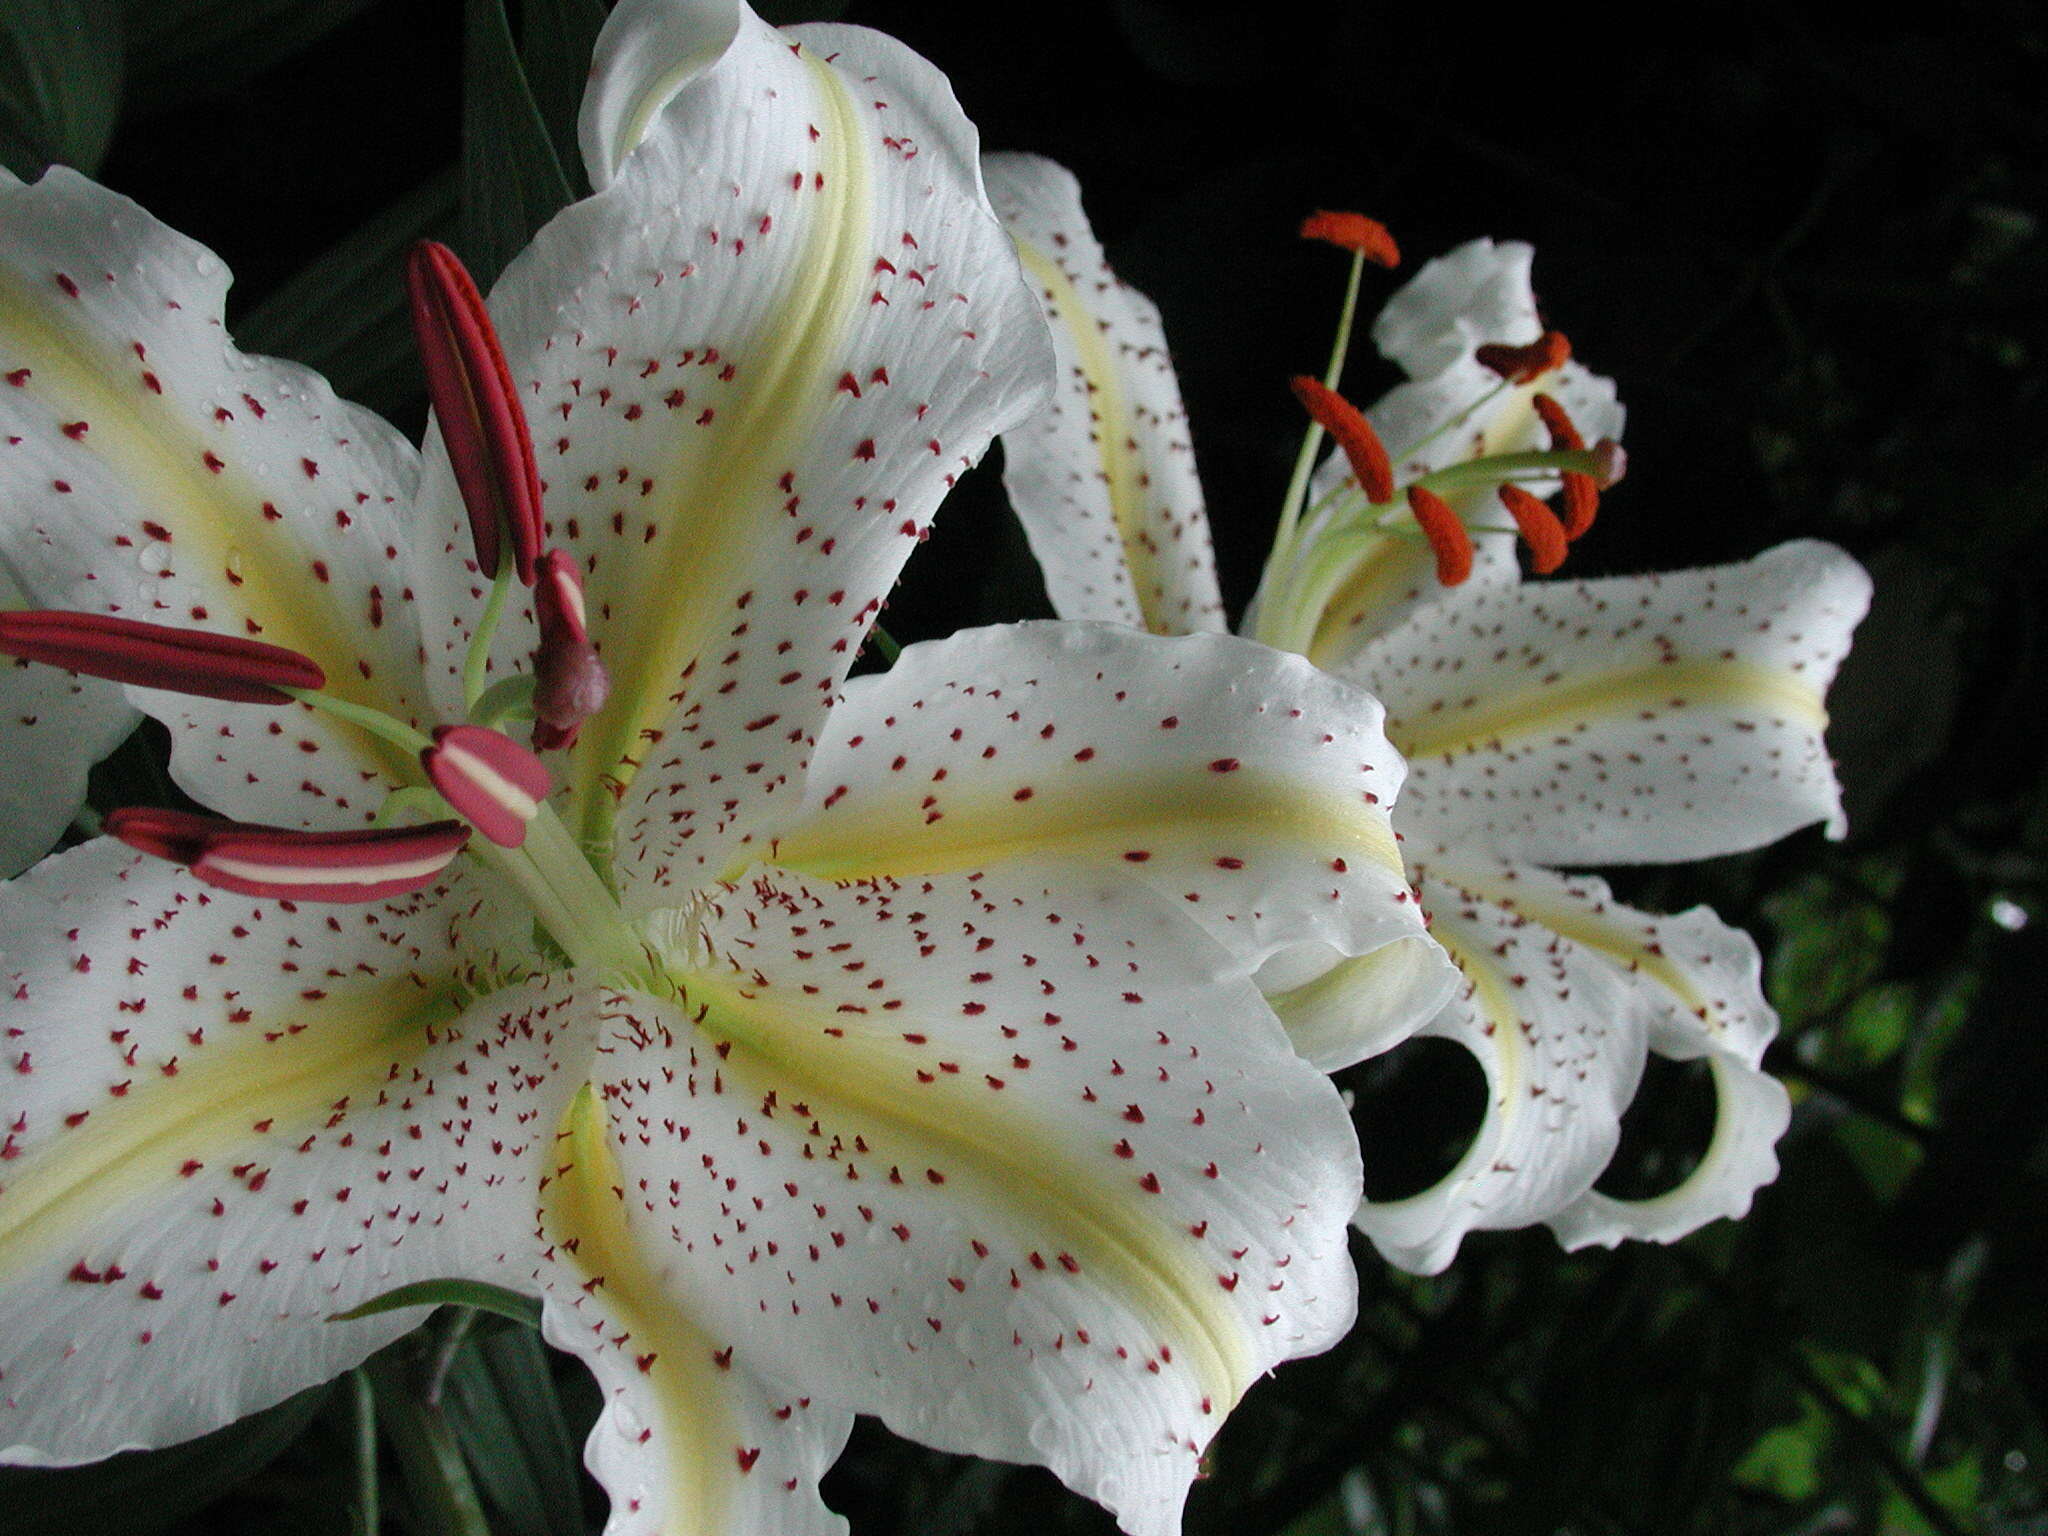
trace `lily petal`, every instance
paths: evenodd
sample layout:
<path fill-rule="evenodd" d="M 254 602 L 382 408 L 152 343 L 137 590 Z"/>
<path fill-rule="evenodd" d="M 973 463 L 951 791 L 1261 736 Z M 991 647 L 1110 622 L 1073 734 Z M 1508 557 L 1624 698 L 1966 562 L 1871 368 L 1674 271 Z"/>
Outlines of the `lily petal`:
<path fill-rule="evenodd" d="M 1297 1043 L 1326 1069 L 1355 1061 L 1429 1016 L 1449 994 L 1453 977 L 1427 937 L 1387 818 L 1403 772 L 1381 734 L 1377 703 L 1295 657 L 1225 635 L 1162 639 L 1107 625 L 1039 623 L 973 631 L 906 649 L 889 673 L 852 681 L 813 762 L 802 807 L 775 831 L 771 861 L 824 878 L 855 879 L 1026 864 L 1062 866 L 1070 888 L 1127 877 L 1168 899 L 1275 990 L 1299 987 L 1344 960 L 1400 945 L 1419 953 L 1378 969 L 1377 991 L 1353 990 L 1353 1001 L 1378 1005 L 1343 1022 L 1326 1011 Z"/>
<path fill-rule="evenodd" d="M 579 111 L 578 137 L 590 185 L 600 192 L 612 183 L 627 157 L 652 131 L 668 103 L 701 75 L 718 64 L 739 35 L 747 9 L 739 0 L 697 0 L 697 4 L 668 0 L 623 0 L 612 10 L 596 41 L 590 78 Z"/>
<path fill-rule="evenodd" d="M 612 1498 L 606 1536 L 665 1536 L 678 1531 L 715 1531 L 733 1536 L 842 1536 L 847 1523 L 822 1505 L 817 1483 L 844 1447 L 854 1415 L 775 1388 L 755 1371 L 747 1345 L 704 1334 L 675 1298 L 688 1293 L 688 1279 L 668 1257 L 667 1242 L 632 1219 L 639 1207 L 610 1144 L 604 1110 L 587 1088 L 574 1099 L 557 1129 L 542 1201 L 541 1233 L 549 1245 L 538 1277 L 550 1295 L 542 1320 L 549 1342 L 580 1357 L 597 1377 L 607 1404 L 586 1445 L 586 1463 Z"/>
<path fill-rule="evenodd" d="M 1392 1263 L 1431 1273 L 1450 1263 L 1466 1231 L 1552 1222 L 1570 1247 L 1635 1235 L 1669 1241 L 1718 1216 L 1739 1216 L 1778 1169 L 1772 1147 L 1785 1126 L 1785 1093 L 1756 1067 L 1777 1023 L 1762 995 L 1756 946 L 1704 908 L 1657 918 L 1616 903 L 1603 883 L 1441 850 L 1441 863 L 1422 864 L 1421 885 L 1439 936 L 1466 973 L 1467 988 L 1419 1034 L 1447 1037 L 1471 1050 L 1487 1074 L 1490 1095 L 1486 1119 L 1458 1167 L 1436 1186 L 1407 1200 L 1364 1205 L 1356 1221 Z M 1680 1060 L 1706 1056 L 1714 1067 L 1721 1108 L 1713 1143 L 1700 1165 L 1678 1188 L 1652 1201 L 1622 1202 L 1589 1192 L 1618 1145 L 1621 1117 L 1633 1097 L 1649 1050 Z M 1361 1128 L 1370 1155 L 1371 1126 Z"/>
<path fill-rule="evenodd" d="M 583 841 L 602 846 L 616 824 L 623 859 L 713 863 L 714 824 L 741 825 L 800 768 L 837 686 L 942 494 L 998 431 L 1037 407 L 1050 383 L 1050 346 L 1011 249 L 982 197 L 973 132 L 935 69 L 888 38 L 829 28 L 796 45 L 746 12 L 729 50 L 675 92 L 605 192 L 560 214 L 498 283 L 491 305 L 514 377 L 526 388 L 554 540 L 583 569 L 590 633 L 613 683 L 608 701 L 564 755 L 564 818 Z M 466 641 L 466 618 L 429 649 L 452 676 Z M 686 807 L 697 839 L 686 844 L 671 813 Z M 463 537 L 452 522 L 434 542 Z"/>
<path fill-rule="evenodd" d="M 1410 760 L 1402 826 L 1417 839 L 1484 844 L 1503 856 L 1551 864 L 1659 862 L 1713 856 L 1763 845 L 1815 820 L 1842 835 L 1839 792 L 1824 745 L 1825 692 L 1869 599 L 1870 580 L 1857 563 L 1829 544 L 1795 541 L 1742 564 L 1658 576 L 1523 585 L 1424 610 L 1362 655 L 1347 674 L 1368 681 L 1388 706 L 1388 734 Z"/>
<path fill-rule="evenodd" d="M 1109 620 L 1162 634 L 1226 630 L 1202 494 L 1182 403 L 1157 307 L 1117 278 L 1085 218 L 1078 183 L 1067 170 L 1041 157 L 1013 153 L 989 155 L 983 165 L 996 211 L 1014 240 L 1052 326 L 1060 383 L 1050 405 L 1006 435 L 1005 486 L 1043 572 L 1055 610 L 1064 618 Z"/>
<path fill-rule="evenodd" d="M 1237 967 L 1165 902 L 1110 879 L 1094 895 L 1021 869 L 839 884 L 765 873 L 703 911 L 677 1001 L 620 996 L 603 1036 L 598 1072 L 621 1184 L 636 1230 L 668 1233 L 678 1303 L 708 1336 L 743 1342 L 761 1369 L 804 1381 L 822 1402 L 879 1414 L 895 1429 L 942 1448 L 1044 1465 L 1142 1536 L 1173 1531 L 1201 1449 L 1244 1389 L 1271 1365 L 1330 1345 L 1352 1321 L 1355 1282 L 1341 1236 L 1358 1191 L 1355 1149 L 1333 1085 L 1297 1057 Z"/>
<path fill-rule="evenodd" d="M 337 399 L 319 377 L 295 365 L 236 352 L 221 325 L 228 275 L 218 258 L 120 197 L 61 167 L 33 185 L 0 179 L 0 464 L 11 486 L 0 519 L 13 575 L 36 605 L 75 608 L 259 639 L 311 656 L 343 698 L 412 719 L 419 635 L 404 597 L 440 578 L 410 562 L 403 524 L 417 474 L 415 452 L 400 434 L 370 414 Z M 135 697 L 173 728 L 173 775 L 194 796 L 270 822 L 333 825 L 337 811 L 367 820 L 382 795 L 364 782 L 405 775 L 404 753 L 302 708 L 258 721 L 231 705 L 152 692 Z"/>
<path fill-rule="evenodd" d="M 138 719 L 119 685 L 31 663 L 0 661 L 0 722 L 7 744 L 7 772 L 0 779 L 0 878 L 11 877 L 50 851 L 84 799 L 87 770 L 121 743 Z M 24 598 L 4 565 L 0 563 L 0 612 L 24 606 Z"/>
<path fill-rule="evenodd" d="M 0 891 L 0 973 L 9 994 L 0 1121 L 0 1461 L 67 1464 L 195 1436 L 340 1372 L 419 1320 L 413 1310 L 331 1325 L 323 1320 L 406 1282 L 454 1275 L 520 1284 L 531 1261 L 525 1242 L 550 1128 L 588 1056 L 590 1001 L 558 981 L 523 984 L 471 1001 L 483 977 L 455 959 L 459 940 L 473 964 L 488 962 L 491 933 L 470 932 L 477 893 L 453 879 L 435 893 L 346 913 L 235 896 L 200 884 L 184 871 L 103 840 L 47 861 Z"/>

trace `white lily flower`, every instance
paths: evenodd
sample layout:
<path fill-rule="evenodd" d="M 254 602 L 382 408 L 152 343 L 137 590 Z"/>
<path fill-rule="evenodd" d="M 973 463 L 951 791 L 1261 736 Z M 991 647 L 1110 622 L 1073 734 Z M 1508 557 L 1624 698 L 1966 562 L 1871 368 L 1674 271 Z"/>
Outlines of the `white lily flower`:
<path fill-rule="evenodd" d="M 609 1398 L 587 1455 L 613 1497 L 612 1533 L 843 1530 L 816 1491 L 857 1410 L 940 1447 L 1044 1465 L 1140 1533 L 1171 1532 L 1202 1447 L 1253 1379 L 1342 1335 L 1355 1306 L 1345 1227 L 1361 1188 L 1355 1141 L 1333 1086 L 1298 1059 L 1249 976 L 1303 947 L 1400 956 L 1390 967 L 1426 977 L 1434 961 L 1385 816 L 1402 776 L 1369 699 L 1298 660 L 1223 635 L 1164 641 L 1112 626 L 1026 625 L 910 648 L 887 675 L 845 680 L 880 603 L 954 475 L 1044 401 L 1051 359 L 1042 321 L 982 193 L 973 132 L 935 69 L 885 37 L 840 26 L 775 33 L 735 1 L 626 0 L 604 31 L 583 128 L 598 195 L 562 213 L 506 273 L 491 301 L 505 352 L 443 252 L 415 257 L 417 313 L 452 386 L 425 456 L 302 368 L 234 351 L 220 322 L 228 276 L 213 255 L 69 171 L 0 187 L 0 551 L 40 613 L 0 615 L 0 648 L 112 677 L 171 730 L 176 781 L 229 820 L 141 810 L 0 889 L 0 1461 L 67 1464 L 198 1434 L 348 1368 L 419 1320 L 418 1309 L 329 1321 L 407 1282 L 472 1277 L 544 1295 L 548 1336 L 589 1363 Z M 531 706 L 542 760 L 496 730 Z M 1449 971 L 1408 992 L 1436 1006 Z"/>
<path fill-rule="evenodd" d="M 1423 1194 L 1360 1208 L 1358 1224 L 1393 1262 L 1428 1273 L 1447 1265 L 1467 1230 L 1549 1222 L 1568 1245 L 1677 1237 L 1718 1216 L 1739 1216 L 1774 1173 L 1788 1100 L 1759 1064 L 1777 1023 L 1762 994 L 1755 945 L 1704 909 L 1658 918 L 1614 902 L 1601 881 L 1553 872 L 1587 865 L 1688 860 L 1757 847 L 1816 820 L 1841 835 L 1840 799 L 1823 741 L 1825 692 L 1868 600 L 1868 577 L 1839 549 L 1795 542 L 1737 567 L 1592 582 L 1522 583 L 1514 554 L 1519 530 L 1547 570 L 1590 519 L 1601 485 L 1619 476 L 1621 412 L 1611 383 L 1582 369 L 1536 317 L 1528 246 L 1477 241 L 1427 264 L 1381 311 L 1374 339 L 1410 376 L 1362 419 L 1312 379 L 1296 388 L 1345 446 L 1310 477 L 1313 434 L 1246 633 L 1304 656 L 1384 700 L 1388 735 L 1409 763 L 1408 787 L 1393 817 L 1438 936 L 1464 971 L 1465 985 L 1418 1033 L 1449 1037 L 1474 1053 L 1490 1082 L 1487 1118 L 1457 1168 Z M 1008 487 L 1062 616 L 1138 621 L 1161 630 L 1221 627 L 1199 490 L 1158 312 L 1110 271 L 1067 172 L 1035 156 L 995 155 L 986 164 L 992 195 L 1053 320 L 1062 389 L 1041 417 L 1005 435 Z M 1719 1100 L 1714 1135 L 1695 1171 L 1659 1198 L 1624 1202 L 1594 1192 L 1649 1054 L 1709 1063 Z M 1271 967 L 1260 979 L 1304 1054 L 1333 1067 L 1391 1047 L 1371 962 L 1349 961 L 1314 976 Z M 1391 265 L 1391 240 L 1357 215 L 1320 215 L 1303 232 L 1345 239 Z M 1347 339 L 1362 257 L 1355 263 L 1336 359 Z M 1564 491 L 1562 522 L 1540 499 Z"/>

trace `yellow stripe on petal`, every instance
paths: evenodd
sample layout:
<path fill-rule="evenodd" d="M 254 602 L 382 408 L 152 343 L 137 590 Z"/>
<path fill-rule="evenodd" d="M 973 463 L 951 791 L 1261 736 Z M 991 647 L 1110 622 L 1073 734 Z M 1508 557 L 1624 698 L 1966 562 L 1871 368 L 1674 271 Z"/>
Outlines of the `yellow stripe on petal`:
<path fill-rule="evenodd" d="M 736 377 L 737 393 L 721 406 L 714 448 L 681 436 L 660 481 L 681 488 L 681 497 L 652 520 L 659 533 L 642 550 L 623 556 L 633 574 L 608 586 L 604 601 L 632 639 L 602 651 L 613 682 L 610 703 L 584 727 L 565 778 L 575 805 L 567 820 L 588 845 L 604 845 L 616 800 L 641 767 L 647 733 L 657 730 L 673 707 L 680 678 L 733 623 L 734 605 L 763 546 L 750 529 L 777 508 L 775 478 L 782 467 L 800 462 L 819 420 L 834 401 L 845 341 L 866 300 L 872 255 L 871 176 L 859 110 L 833 67 L 801 50 L 818 103 L 816 180 L 802 255 L 789 263 L 788 290 L 763 323 L 733 349 L 745 362 Z"/>
<path fill-rule="evenodd" d="M 1159 572 L 1153 543 L 1147 533 L 1140 444 L 1155 429 L 1136 423 L 1127 400 L 1117 360 L 1105 343 L 1094 315 L 1070 279 L 1053 259 L 1019 238 L 1016 249 L 1027 273 L 1046 295 L 1061 328 L 1074 349 L 1086 381 L 1091 430 L 1131 584 L 1147 630 L 1158 635 L 1180 632 L 1172 617 L 1159 611 L 1158 603 L 1171 585 Z"/>
<path fill-rule="evenodd" d="M 463 1002 L 450 990 L 424 992 L 411 983 L 367 995 L 352 992 L 323 1018 L 309 1013 L 296 1028 L 199 1050 L 175 1075 L 156 1075 L 117 1097 L 110 1097 L 55 1139 L 6 1164 L 0 1194 L 0 1281 L 4 1281 L 130 1203 L 176 1188 L 188 1167 L 218 1162 L 236 1150 L 284 1137 L 286 1128 L 320 1122 L 338 1102 L 374 1092 L 387 1081 L 394 1060 L 427 1048 L 432 1030 L 459 1014 Z"/>
<path fill-rule="evenodd" d="M 1417 719 L 1387 720 L 1389 738 L 1409 760 L 1444 758 L 1534 737 L 1564 737 L 1589 723 L 1618 716 L 1654 716 L 1690 708 L 1754 711 L 1820 732 L 1828 721 L 1821 692 L 1785 671 L 1739 660 L 1688 660 L 1627 667 L 1553 684 L 1540 680 L 1527 688 L 1468 700 Z"/>
<path fill-rule="evenodd" d="M 389 707 L 391 698 L 358 675 L 360 616 L 340 612 L 301 549 L 286 531 L 290 523 L 267 512 L 280 493 L 253 480 L 235 459 L 213 451 L 230 443 L 205 437 L 186 413 L 202 402 L 174 406 L 144 361 L 110 355 L 101 340 L 66 322 L 62 306 L 67 302 L 53 283 L 47 300 L 25 285 L 21 275 L 0 265 L 0 365 L 74 437 L 80 452 L 100 461 L 132 493 L 137 507 L 165 532 L 170 563 L 229 578 L 236 589 L 234 620 L 264 641 L 307 655 L 321 665 L 335 694 L 374 707 Z M 365 732 L 357 737 L 364 757 L 408 778 L 406 756 Z M 131 537 L 136 548 L 110 547 L 109 560 L 138 560 L 151 538 L 144 524 Z M 95 517 L 107 526 L 106 508 L 98 508 Z M 237 400 L 234 410 L 259 409 Z"/>
<path fill-rule="evenodd" d="M 731 1417 L 726 1410 L 728 1387 L 714 1355 L 713 1343 L 689 1323 L 635 1242 L 623 1203 L 625 1179 L 610 1145 L 605 1114 L 592 1088 L 586 1083 L 565 1112 L 556 1132 L 556 1164 L 541 1195 L 542 1230 L 559 1259 L 588 1277 L 586 1285 L 607 1322 L 606 1336 L 632 1357 L 659 1404 L 660 1424 L 647 1426 L 666 1489 L 661 1511 L 687 1524 L 665 1523 L 658 1528 L 668 1536 L 727 1531 L 735 1466 Z"/>
<path fill-rule="evenodd" d="M 834 881 L 955 871 L 1044 857 L 1094 857 L 1143 864 L 1155 849 L 1173 846 L 1191 833 L 1219 845 L 1234 830 L 1246 847 L 1263 848 L 1277 842 L 1304 844 L 1326 858 L 1331 849 L 1364 856 L 1399 874 L 1404 865 L 1383 809 L 1246 767 L 1230 774 L 1106 776 L 1070 790 L 1045 788 L 1026 801 L 954 794 L 939 820 L 900 800 L 848 813 L 816 815 L 774 844 L 773 863 Z"/>
<path fill-rule="evenodd" d="M 819 1129 L 814 1139 L 864 1145 L 876 1161 L 948 1168 L 948 1181 L 973 1179 L 975 1197 L 1031 1244 L 1056 1243 L 1078 1272 L 1118 1295 L 1187 1358 L 1203 1389 L 1222 1405 L 1234 1404 L 1257 1373 L 1238 1317 L 1186 1231 L 1151 1211 L 1135 1180 L 1108 1175 L 1067 1151 L 1072 1137 L 1057 1128 L 1034 1124 L 1022 1095 L 997 1103 L 973 1081 L 942 1073 L 927 1083 L 918 1075 L 926 1060 L 898 1037 L 853 1027 L 848 1014 L 820 1009 L 812 1016 L 785 994 L 762 1002 L 719 980 L 693 974 L 686 981 L 686 1001 L 697 1027 L 735 1047 L 719 1064 L 722 1075 L 752 1093 L 802 1102 Z"/>

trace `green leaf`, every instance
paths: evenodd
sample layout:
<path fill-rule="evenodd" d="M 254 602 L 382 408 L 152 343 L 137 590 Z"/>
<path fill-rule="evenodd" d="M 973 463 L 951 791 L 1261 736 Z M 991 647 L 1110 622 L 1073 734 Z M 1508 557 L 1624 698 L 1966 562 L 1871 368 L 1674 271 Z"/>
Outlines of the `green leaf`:
<path fill-rule="evenodd" d="M 262 1470 L 304 1431 L 332 1389 L 329 1383 L 298 1394 L 273 1407 L 201 1437 L 159 1450 L 127 1452 L 88 1466 L 58 1469 L 0 1468 L 0 1536 L 74 1536 L 83 1531 L 118 1530 L 133 1535 L 160 1530 Z"/>
<path fill-rule="evenodd" d="M 461 254 L 481 288 L 487 290 L 503 267 L 550 217 L 574 199 L 513 41 L 502 0 L 467 0 L 464 73 Z"/>
<path fill-rule="evenodd" d="M 540 1300 L 484 1282 L 461 1280 L 431 1280 L 400 1286 L 352 1309 L 332 1315 L 329 1322 L 348 1321 L 408 1307 L 449 1305 L 466 1306 L 498 1315 L 537 1329 L 541 1310 Z"/>
<path fill-rule="evenodd" d="M 51 163 L 63 163 L 91 175 L 97 171 L 111 138 L 122 101 L 121 11 L 114 0 L 32 0 L 0 6 L 0 161 L 24 179 L 37 179 Z"/>
<path fill-rule="evenodd" d="M 444 1410 L 484 1495 L 500 1516 L 496 1527 L 512 1536 L 545 1536 L 582 1529 L 582 1516 L 576 1450 L 557 1396 L 548 1352 L 532 1329 L 507 1329 L 465 1345 L 450 1371 L 443 1397 Z"/>
<path fill-rule="evenodd" d="M 370 7 L 374 0 L 127 0 L 127 61 L 131 83 L 131 105 L 146 111 L 237 91 L 254 76 L 311 45 Z"/>
<path fill-rule="evenodd" d="M 1789 1034 L 1844 1007 L 1878 975 L 1891 935 L 1890 920 L 1880 904 L 1843 889 L 1839 882 L 1817 874 L 1765 901 L 1764 911 L 1780 932 L 1770 956 L 1768 992 Z"/>
<path fill-rule="evenodd" d="M 1810 1400 L 1803 1402 L 1798 1420 L 1765 1432 L 1730 1470 L 1732 1480 L 1742 1486 L 1765 1492 L 1792 1503 L 1804 1502 L 1820 1490 L 1821 1482 L 1821 1459 L 1832 1434 L 1832 1422 L 1820 1405 Z"/>
<path fill-rule="evenodd" d="M 520 54 L 537 109 L 554 146 L 559 165 L 577 193 L 587 190 L 577 138 L 577 116 L 589 73 L 596 38 L 605 18 L 605 7 L 597 0 L 524 0 L 520 32 Z"/>
<path fill-rule="evenodd" d="M 457 175 L 453 166 L 379 213 L 279 287 L 232 327 L 239 345 L 248 350 L 289 358 L 319 370 L 341 394 L 388 413 L 422 388 L 411 335 L 402 276 L 404 251 L 418 238 L 452 239 L 456 227 Z"/>

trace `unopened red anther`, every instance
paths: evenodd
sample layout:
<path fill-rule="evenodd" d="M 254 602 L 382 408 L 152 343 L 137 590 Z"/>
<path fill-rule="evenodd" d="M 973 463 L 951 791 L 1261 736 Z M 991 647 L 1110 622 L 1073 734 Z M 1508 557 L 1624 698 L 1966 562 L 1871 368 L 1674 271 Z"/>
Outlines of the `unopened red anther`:
<path fill-rule="evenodd" d="M 1371 503 L 1382 504 L 1392 501 L 1395 489 L 1391 461 L 1375 430 L 1363 414 L 1338 394 L 1310 376 L 1296 376 L 1291 382 L 1292 391 L 1311 417 L 1330 434 L 1345 455 L 1355 477 Z"/>

